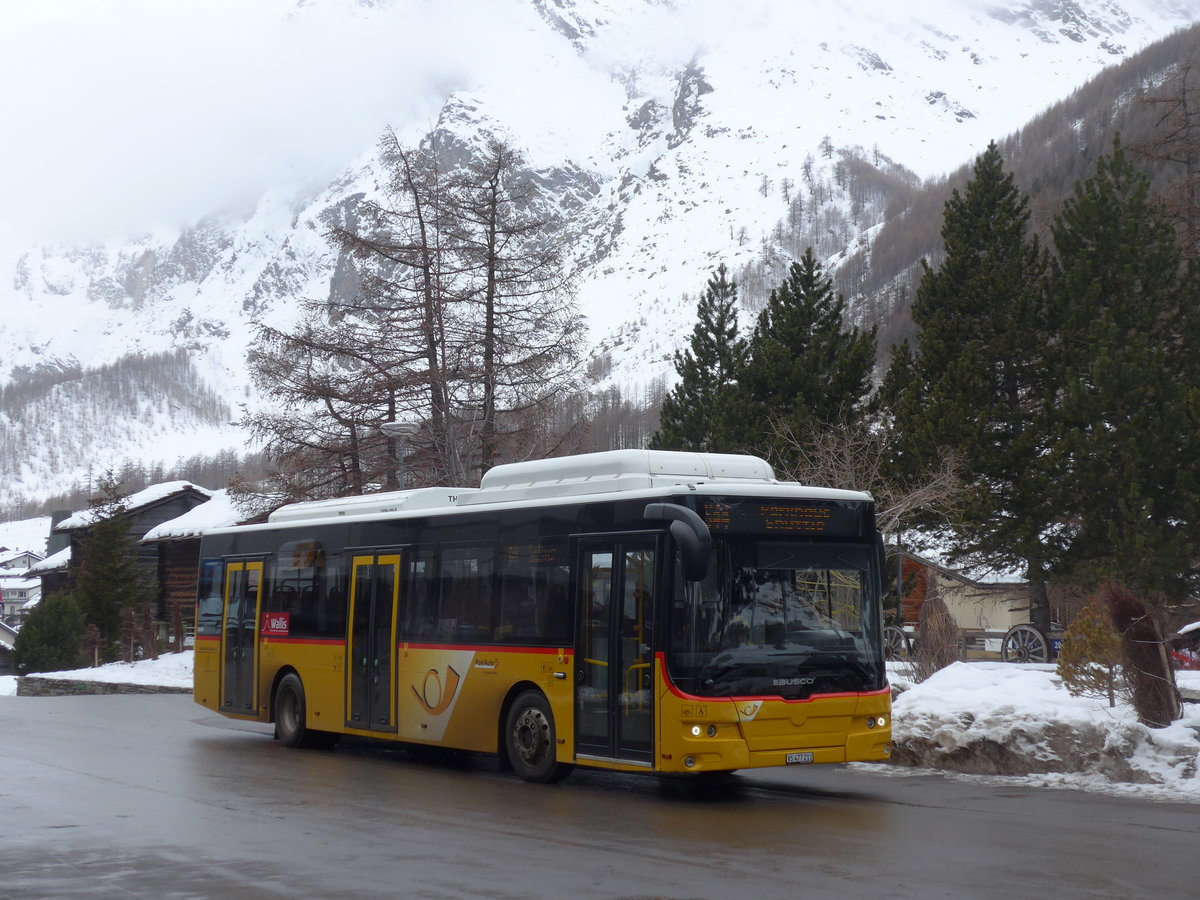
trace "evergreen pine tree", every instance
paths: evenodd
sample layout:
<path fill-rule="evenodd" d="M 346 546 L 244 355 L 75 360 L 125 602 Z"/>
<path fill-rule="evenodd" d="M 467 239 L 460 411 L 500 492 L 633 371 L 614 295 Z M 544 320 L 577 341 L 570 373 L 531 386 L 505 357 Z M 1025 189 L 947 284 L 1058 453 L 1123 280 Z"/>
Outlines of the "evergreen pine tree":
<path fill-rule="evenodd" d="M 101 480 L 101 494 L 92 501 L 94 521 L 80 540 L 80 563 L 74 579 L 74 593 L 87 623 L 96 625 L 101 635 L 102 657 L 112 660 L 117 654 L 116 645 L 121 633 L 120 612 L 125 606 L 137 610 L 156 600 L 156 588 L 150 575 L 138 561 L 137 545 L 130 533 L 124 498 L 110 473 Z"/>
<path fill-rule="evenodd" d="M 729 280 L 726 266 L 722 263 L 708 281 L 697 307 L 698 320 L 693 330 L 688 349 L 675 352 L 674 363 L 680 382 L 663 398 L 659 428 L 650 441 L 650 448 L 715 452 L 727 452 L 740 448 L 740 439 L 729 424 L 736 405 L 736 376 L 745 360 L 745 341 L 738 336 L 736 282 Z"/>
<path fill-rule="evenodd" d="M 1070 512 L 1070 528 L 1063 531 L 1064 577 L 1090 585 L 1107 576 L 1118 579 L 1145 596 L 1183 596 L 1195 580 L 1200 538 L 1200 494 L 1197 476 L 1200 442 L 1194 400 L 1200 380 L 1200 343 L 1197 339 L 1200 301 L 1196 278 L 1185 273 L 1175 229 L 1169 219 L 1150 199 L 1148 179 L 1133 168 L 1117 138 L 1110 156 L 1100 157 L 1095 174 L 1077 185 L 1051 226 L 1057 255 L 1051 281 L 1051 295 L 1061 334 L 1056 344 L 1063 381 L 1058 408 L 1062 432 L 1054 457 L 1060 508 Z"/>
<path fill-rule="evenodd" d="M 943 227 L 944 258 L 936 270 L 927 264 L 911 313 L 920 330 L 915 350 L 898 352 L 884 384 L 898 436 L 897 471 L 907 477 L 936 468 L 943 456 L 953 453 L 961 462 L 963 479 L 972 488 L 961 501 L 951 540 L 956 554 L 1003 566 L 1025 565 L 1031 587 L 1031 621 L 1045 631 L 1051 625 L 1045 586 L 1049 561 L 1043 537 L 1053 518 L 1046 487 L 1053 475 L 1042 464 L 1049 438 L 1048 420 L 1053 376 L 1041 358 L 1049 338 L 1040 287 L 1047 262 L 1036 239 L 1028 239 L 1028 203 L 1004 168 L 994 142 L 975 162 L 971 180 L 946 203 Z"/>
<path fill-rule="evenodd" d="M 29 614 L 17 635 L 14 646 L 14 665 L 19 674 L 73 670 L 81 665 L 81 643 L 85 629 L 84 616 L 74 595 L 68 592 L 57 592 L 44 597 Z"/>
<path fill-rule="evenodd" d="M 1115 706 L 1120 682 L 1120 668 L 1124 658 L 1122 637 L 1115 629 L 1107 606 L 1099 596 L 1093 596 L 1077 614 L 1064 633 L 1061 649 L 1056 664 L 1056 671 L 1071 695 L 1108 698 L 1110 707 Z"/>
<path fill-rule="evenodd" d="M 805 445 L 805 437 L 820 427 L 858 423 L 867 412 L 876 347 L 876 329 L 864 330 L 844 325 L 844 298 L 834 294 L 831 279 L 826 278 L 810 247 L 799 261 L 791 264 L 788 276 L 771 294 L 767 304 L 760 314 L 749 343 L 747 361 L 740 380 L 746 390 L 741 431 L 746 442 L 789 469 L 796 444 Z"/>

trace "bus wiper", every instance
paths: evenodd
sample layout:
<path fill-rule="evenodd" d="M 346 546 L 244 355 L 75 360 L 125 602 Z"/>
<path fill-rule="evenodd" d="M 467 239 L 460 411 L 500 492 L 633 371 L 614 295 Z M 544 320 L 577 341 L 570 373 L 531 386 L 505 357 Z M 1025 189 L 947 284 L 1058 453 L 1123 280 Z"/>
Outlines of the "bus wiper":
<path fill-rule="evenodd" d="M 867 678 L 873 678 L 876 674 L 872 667 L 867 666 L 859 659 L 847 654 L 838 654 L 826 652 L 809 658 L 808 665 L 817 666 L 817 665 L 844 664 L 859 674 Z"/>

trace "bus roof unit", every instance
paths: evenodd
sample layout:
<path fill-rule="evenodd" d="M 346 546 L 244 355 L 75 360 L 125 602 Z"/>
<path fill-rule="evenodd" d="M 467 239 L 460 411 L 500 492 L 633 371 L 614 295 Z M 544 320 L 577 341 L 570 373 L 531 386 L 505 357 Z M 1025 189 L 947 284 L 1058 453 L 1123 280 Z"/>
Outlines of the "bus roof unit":
<path fill-rule="evenodd" d="M 270 514 L 267 522 L 274 524 L 343 517 L 377 517 L 392 513 L 432 509 L 444 509 L 455 505 L 456 499 L 476 489 L 433 487 L 295 503 L 284 506 Z"/>
<path fill-rule="evenodd" d="M 627 449 L 500 465 L 483 475 L 480 489 L 459 497 L 458 506 L 489 503 L 633 491 L 709 482 L 730 483 L 777 484 L 777 479 L 769 464 L 756 457 L 742 455 Z"/>

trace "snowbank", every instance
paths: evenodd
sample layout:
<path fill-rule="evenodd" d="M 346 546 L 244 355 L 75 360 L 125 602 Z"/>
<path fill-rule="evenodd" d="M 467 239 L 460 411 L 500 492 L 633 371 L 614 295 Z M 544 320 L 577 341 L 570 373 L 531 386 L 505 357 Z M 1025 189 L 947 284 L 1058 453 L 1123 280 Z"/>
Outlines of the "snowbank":
<path fill-rule="evenodd" d="M 193 652 L 164 654 L 156 660 L 144 660 L 132 663 L 119 662 L 97 667 L 50 673 L 27 676 L 33 678 L 42 677 L 54 679 L 115 683 L 121 683 L 190 688 L 192 684 Z M 0 676 L 0 696 L 16 696 L 16 676 Z"/>
<path fill-rule="evenodd" d="M 1200 802 L 1200 704 L 1184 704 L 1184 718 L 1163 729 L 1145 728 L 1127 704 L 1109 708 L 1106 700 L 1070 696 L 1050 666 L 1034 666 L 960 661 L 919 684 L 905 684 L 900 668 L 891 679 L 902 691 L 893 704 L 895 761 L 905 764 L 988 776 L 1017 776 L 1041 784 L 1110 789 L 1116 787 L 1158 798 Z M 1177 672 L 1179 686 L 1200 690 L 1200 673 Z"/>

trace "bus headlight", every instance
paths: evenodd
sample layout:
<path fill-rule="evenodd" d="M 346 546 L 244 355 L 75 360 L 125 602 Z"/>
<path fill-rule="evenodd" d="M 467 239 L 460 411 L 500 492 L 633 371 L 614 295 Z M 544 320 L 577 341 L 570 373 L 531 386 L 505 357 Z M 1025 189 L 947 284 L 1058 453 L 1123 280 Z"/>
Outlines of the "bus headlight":
<path fill-rule="evenodd" d="M 692 735 L 698 737 L 701 733 L 701 729 L 699 725 L 693 725 L 691 729 Z"/>

